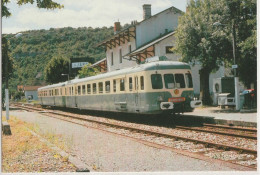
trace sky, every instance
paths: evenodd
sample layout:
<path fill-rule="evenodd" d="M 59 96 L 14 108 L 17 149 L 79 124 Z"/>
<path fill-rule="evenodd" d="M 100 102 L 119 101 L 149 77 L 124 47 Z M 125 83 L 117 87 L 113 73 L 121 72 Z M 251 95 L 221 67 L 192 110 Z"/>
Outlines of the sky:
<path fill-rule="evenodd" d="M 9 9 L 13 16 L 7 18 L 3 17 L 2 20 L 2 33 L 6 34 L 9 33 L 18 33 L 22 31 L 31 30 L 45 29 L 56 28 L 71 27 L 75 28 L 82 27 L 100 27 L 107 26 L 105 27 L 113 26 L 115 21 L 120 21 L 122 25 L 129 23 L 134 20 L 141 21 L 143 16 L 142 4 L 152 4 L 152 15 L 162 11 L 172 6 L 173 6 L 185 12 L 186 8 L 187 0 L 53 0 L 56 2 L 63 4 L 65 8 L 61 9 L 49 10 L 37 8 L 35 4 L 28 4 L 20 6 L 16 4 L 17 0 L 12 0 L 8 5 Z"/>

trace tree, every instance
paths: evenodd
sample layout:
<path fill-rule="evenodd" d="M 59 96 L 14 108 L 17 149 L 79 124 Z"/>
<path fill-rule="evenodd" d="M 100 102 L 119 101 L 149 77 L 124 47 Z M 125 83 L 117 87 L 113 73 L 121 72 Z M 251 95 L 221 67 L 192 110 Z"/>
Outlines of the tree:
<path fill-rule="evenodd" d="M 96 75 L 100 73 L 100 72 L 97 68 L 91 67 L 91 66 L 90 62 L 89 64 L 83 66 L 81 70 L 79 70 L 79 77 L 82 78 Z"/>
<path fill-rule="evenodd" d="M 53 9 L 59 8 L 60 9 L 64 7 L 64 6 L 55 2 L 52 1 L 54 0 L 17 0 L 17 4 L 19 5 L 23 5 L 28 3 L 32 4 L 36 2 L 38 8 Z M 11 0 L 0 0 L 2 1 L 1 6 L 2 4 L 2 17 L 7 17 L 11 16 L 11 14 L 9 10 L 6 6 L 10 1 Z"/>
<path fill-rule="evenodd" d="M 45 68 L 44 72 L 45 74 L 45 78 L 46 82 L 52 83 L 52 84 L 66 81 L 68 80 L 67 76 L 63 76 L 62 74 L 69 74 L 69 66 L 70 62 L 69 59 L 61 56 L 56 56 L 51 59 Z"/>
<path fill-rule="evenodd" d="M 209 74 L 220 67 L 224 62 L 226 67 L 234 63 L 232 42 L 234 37 L 235 42 L 234 44 L 236 52 L 236 65 L 237 63 L 239 68 L 237 71 L 239 76 L 243 82 L 248 81 L 256 81 L 256 65 L 251 68 L 252 78 L 246 78 L 244 72 L 249 69 L 247 66 L 256 64 L 256 44 L 252 44 L 251 40 L 256 42 L 256 34 L 254 34 L 256 30 L 256 0 L 197 0 L 196 2 L 192 0 L 188 7 L 188 11 L 180 19 L 178 28 L 176 33 L 177 43 L 175 50 L 182 55 L 182 60 L 186 62 L 199 62 L 201 65 L 200 73 L 202 98 L 204 104 L 210 104 L 209 85 Z M 214 22 L 220 22 L 222 26 L 214 26 Z"/>
<path fill-rule="evenodd" d="M 232 54 L 232 46 L 229 40 L 226 36 L 227 31 L 223 32 L 216 30 L 212 24 L 216 21 L 221 21 L 224 17 L 226 12 L 223 8 L 224 1 L 214 0 L 198 0 L 197 2 L 193 1 L 189 4 L 187 12 L 179 19 L 179 23 L 176 34 L 176 45 L 175 49 L 182 57 L 182 61 L 192 63 L 199 62 L 201 66 L 200 75 L 200 79 L 202 99 L 203 103 L 207 105 L 211 104 L 211 100 L 209 90 L 209 77 L 210 73 L 218 69 L 220 65 L 222 65 L 225 60 L 224 58 L 230 58 Z"/>
<path fill-rule="evenodd" d="M 5 81 L 5 88 L 8 89 L 8 81 L 10 76 L 12 75 L 13 71 L 13 60 L 11 56 L 10 55 L 9 43 L 5 37 L 2 37 L 2 73 L 3 81 Z"/>

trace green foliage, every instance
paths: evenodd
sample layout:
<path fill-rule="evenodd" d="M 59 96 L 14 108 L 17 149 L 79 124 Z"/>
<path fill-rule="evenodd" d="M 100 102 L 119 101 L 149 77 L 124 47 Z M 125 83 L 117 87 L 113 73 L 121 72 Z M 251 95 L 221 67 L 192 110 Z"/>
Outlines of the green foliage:
<path fill-rule="evenodd" d="M 23 96 L 25 96 L 24 92 L 20 91 L 18 91 L 14 93 L 13 98 L 15 100 L 21 100 Z"/>
<path fill-rule="evenodd" d="M 64 28 L 45 30 L 36 30 L 23 32 L 19 35 L 12 34 L 4 35 L 10 43 L 11 56 L 13 57 L 14 61 L 15 68 L 13 72 L 13 75 L 9 82 L 11 88 L 16 89 L 17 85 L 40 85 L 44 83 L 44 70 L 46 65 L 50 60 L 50 59 L 59 55 L 63 57 L 69 58 L 88 57 L 95 58 L 95 61 L 98 61 L 106 56 L 103 48 L 93 48 L 97 43 L 113 35 L 113 27 L 89 28 L 85 27 L 77 28 L 68 27 Z M 66 78 L 67 81 L 66 76 L 62 78 Z"/>
<path fill-rule="evenodd" d="M 79 70 L 79 77 L 81 78 L 88 77 L 96 75 L 100 73 L 100 71 L 96 68 L 91 67 L 91 66 L 90 62 L 88 65 L 83 66 L 81 70 Z"/>
<path fill-rule="evenodd" d="M 56 8 L 60 9 L 64 7 L 64 6 L 55 2 L 52 1 L 54 0 L 17 0 L 17 4 L 19 5 L 23 5 L 29 3 L 31 4 L 36 3 L 37 7 L 39 8 L 52 9 L 56 9 Z M 2 0 L 2 17 L 7 17 L 11 16 L 11 14 L 9 10 L 6 6 L 10 1 L 11 0 Z"/>
<path fill-rule="evenodd" d="M 69 59 L 64 57 L 59 56 L 57 57 L 53 57 L 49 62 L 45 68 L 44 73 L 45 71 L 45 78 L 46 82 L 54 84 L 55 83 L 63 82 L 64 81 L 68 80 L 68 78 L 61 74 L 68 74 L 69 68 Z"/>
<path fill-rule="evenodd" d="M 14 67 L 13 66 L 13 60 L 11 56 L 10 55 L 10 51 L 9 46 L 10 48 L 10 43 L 8 41 L 5 37 L 2 37 L 2 75 L 3 81 L 7 82 L 5 84 L 6 87 L 4 88 L 8 88 L 8 79 L 9 79 L 13 72 Z"/>
<path fill-rule="evenodd" d="M 251 40 L 256 40 L 256 35 L 253 35 L 256 25 L 256 1 L 254 0 L 232 0 L 228 1 L 224 0 L 198 0 L 196 1 L 192 0 L 188 7 L 188 11 L 179 19 L 179 23 L 176 35 L 177 44 L 174 50 L 182 55 L 182 61 L 194 63 L 199 62 L 202 67 L 200 72 L 203 97 L 202 97 L 204 104 L 209 104 L 209 87 L 208 82 L 209 74 L 214 71 L 217 70 L 222 63 L 229 65 L 233 63 L 233 52 L 232 41 L 233 37 L 232 32 L 233 26 L 235 30 L 236 48 L 236 62 L 239 66 L 238 72 L 240 72 L 239 76 L 245 81 L 246 77 L 242 78 L 242 70 L 248 69 L 248 66 L 256 63 L 256 45 L 248 45 Z M 252 70 L 253 77 L 250 81 L 256 80 L 256 70 L 254 67 Z M 214 22 L 220 22 L 222 26 L 214 26 Z"/>

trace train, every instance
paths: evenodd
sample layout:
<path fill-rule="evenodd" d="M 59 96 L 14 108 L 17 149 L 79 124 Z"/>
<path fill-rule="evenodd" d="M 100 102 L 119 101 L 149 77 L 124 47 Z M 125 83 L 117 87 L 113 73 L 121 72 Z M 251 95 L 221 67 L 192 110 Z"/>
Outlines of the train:
<path fill-rule="evenodd" d="M 79 79 L 75 79 L 42 87 L 38 89 L 38 94 L 40 105 L 44 107 L 49 106 L 69 108 L 75 108 L 87 110 L 118 112 L 128 113 L 149 114 L 163 114 L 167 113 L 172 114 L 183 112 L 191 111 L 195 108 L 201 106 L 202 102 L 194 97 L 193 83 L 190 65 L 186 63 L 175 61 L 154 61 L 132 67 L 105 73 L 94 76 Z"/>

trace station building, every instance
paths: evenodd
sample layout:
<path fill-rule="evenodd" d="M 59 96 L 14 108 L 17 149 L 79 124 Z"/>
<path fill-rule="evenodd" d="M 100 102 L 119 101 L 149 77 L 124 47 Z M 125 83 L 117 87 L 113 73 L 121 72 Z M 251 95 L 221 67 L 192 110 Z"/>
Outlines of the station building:
<path fill-rule="evenodd" d="M 177 28 L 178 24 L 178 18 L 185 13 L 175 7 L 171 7 L 165 10 L 154 15 L 151 14 L 152 10 L 150 4 L 143 4 L 143 20 L 140 22 L 132 21 L 130 26 L 126 28 L 122 29 L 120 23 L 121 22 L 114 22 L 114 35 L 97 44 L 97 47 L 105 47 L 106 55 L 107 57 L 92 65 L 99 68 L 102 72 L 119 70 L 128 67 L 136 66 L 137 65 L 152 57 L 156 56 L 159 58 L 165 56 L 170 60 L 175 61 L 179 61 L 181 58 L 181 56 L 171 50 L 175 45 L 176 38 L 175 37 L 175 32 Z M 191 64 L 191 68 L 193 75 L 193 80 L 194 90 L 195 94 L 200 95 L 200 78 L 199 71 L 201 68 L 200 64 L 196 63 L 195 65 Z M 222 66 L 219 70 L 214 73 L 210 74 L 210 92 L 213 93 L 213 79 L 220 77 L 226 76 L 230 73 Z"/>

